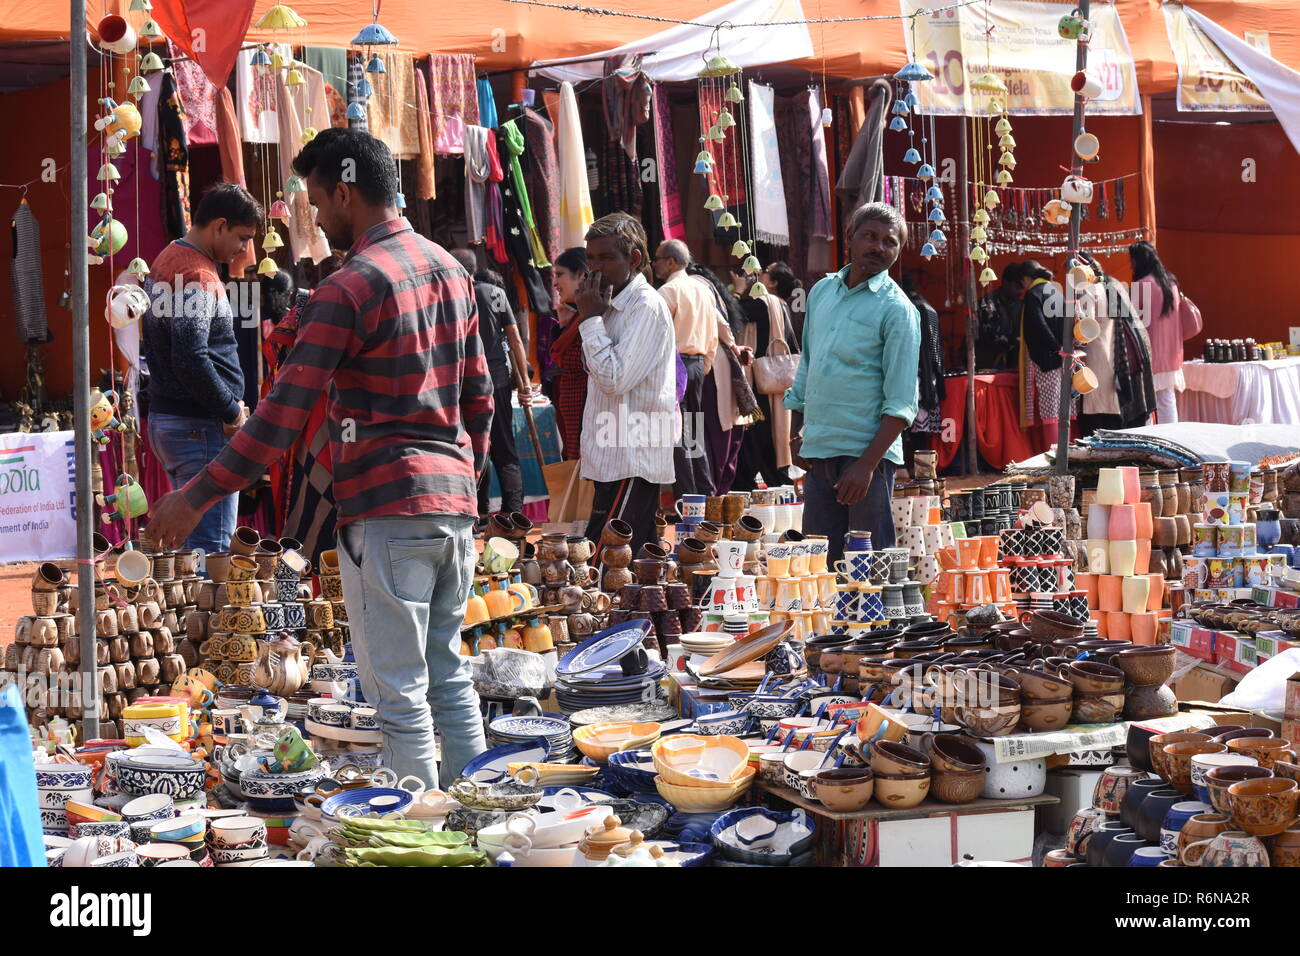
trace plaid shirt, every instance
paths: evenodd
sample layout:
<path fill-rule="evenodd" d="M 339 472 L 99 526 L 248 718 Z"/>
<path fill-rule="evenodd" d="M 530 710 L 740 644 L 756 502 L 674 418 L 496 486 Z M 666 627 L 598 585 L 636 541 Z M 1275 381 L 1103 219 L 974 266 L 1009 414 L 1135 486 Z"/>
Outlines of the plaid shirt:
<path fill-rule="evenodd" d="M 340 524 L 367 517 L 432 514 L 477 514 L 476 479 L 485 467 L 493 405 L 492 386 L 478 333 L 478 318 L 471 279 L 444 250 L 415 233 L 403 217 L 373 227 L 356 241 L 343 267 L 318 286 L 301 314 L 297 338 L 277 375 L 275 387 L 218 457 L 183 488 L 190 506 L 204 510 L 219 498 L 249 487 L 297 439 L 320 393 L 329 387 L 328 416 L 334 487 Z"/>

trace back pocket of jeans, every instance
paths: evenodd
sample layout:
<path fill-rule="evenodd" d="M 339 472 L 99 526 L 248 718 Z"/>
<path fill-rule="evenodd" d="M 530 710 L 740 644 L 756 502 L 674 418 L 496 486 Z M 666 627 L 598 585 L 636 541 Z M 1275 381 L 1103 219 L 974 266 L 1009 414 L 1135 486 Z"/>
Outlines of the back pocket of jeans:
<path fill-rule="evenodd" d="M 394 591 L 401 600 L 417 603 L 426 603 L 432 599 L 435 580 L 435 568 L 441 560 L 447 546 L 448 539 L 444 537 L 431 539 L 388 539 L 387 546 Z"/>

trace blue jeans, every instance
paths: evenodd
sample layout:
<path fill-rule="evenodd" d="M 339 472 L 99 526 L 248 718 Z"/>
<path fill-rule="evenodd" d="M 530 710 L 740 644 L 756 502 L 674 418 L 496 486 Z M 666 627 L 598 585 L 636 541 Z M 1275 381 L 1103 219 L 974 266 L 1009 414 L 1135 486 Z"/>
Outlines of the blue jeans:
<path fill-rule="evenodd" d="M 825 535 L 829 538 L 828 560 L 832 566 L 843 557 L 844 534 L 851 530 L 869 531 L 872 535 L 872 547 L 876 550 L 895 547 L 895 537 L 891 509 L 896 464 L 883 459 L 875 472 L 867 494 L 855 504 L 847 506 L 837 503 L 834 485 L 840 476 L 856 459 L 851 457 L 811 460 L 804 487 L 805 498 L 802 529 L 805 534 Z"/>
<path fill-rule="evenodd" d="M 386 765 L 400 776 L 414 775 L 431 788 L 450 784 L 469 761 L 486 750 L 483 720 L 468 658 L 460 656 L 461 629 L 476 561 L 472 535 L 473 519 L 467 516 L 424 515 L 358 519 L 339 528 L 338 555 L 354 656 L 357 661 L 361 687 L 368 703 L 376 709 Z M 435 727 L 441 738 L 441 776 L 435 744 Z"/>
<path fill-rule="evenodd" d="M 168 475 L 173 491 L 182 488 L 223 450 L 228 440 L 218 420 L 178 416 L 154 412 L 148 416 L 148 434 L 151 446 Z M 186 548 L 200 548 L 209 553 L 227 551 L 237 523 L 238 495 L 232 495 L 219 500 L 208 509 L 185 542 Z"/>

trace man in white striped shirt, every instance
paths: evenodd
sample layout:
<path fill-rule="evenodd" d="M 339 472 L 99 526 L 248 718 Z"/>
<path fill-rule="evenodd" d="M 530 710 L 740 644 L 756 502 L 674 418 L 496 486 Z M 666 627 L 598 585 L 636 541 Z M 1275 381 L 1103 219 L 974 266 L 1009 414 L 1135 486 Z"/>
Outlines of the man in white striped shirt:
<path fill-rule="evenodd" d="M 632 548 L 654 539 L 654 519 L 661 484 L 671 484 L 675 477 L 673 451 L 679 437 L 676 392 L 675 333 L 669 308 L 643 275 L 649 259 L 644 229 L 636 219 L 622 212 L 598 219 L 585 234 L 589 271 L 576 296 L 585 361 L 590 378 L 584 414 L 581 447 L 581 476 L 596 483 L 592 511 L 586 534 L 597 542 L 606 523 L 616 517 L 633 527 Z"/>

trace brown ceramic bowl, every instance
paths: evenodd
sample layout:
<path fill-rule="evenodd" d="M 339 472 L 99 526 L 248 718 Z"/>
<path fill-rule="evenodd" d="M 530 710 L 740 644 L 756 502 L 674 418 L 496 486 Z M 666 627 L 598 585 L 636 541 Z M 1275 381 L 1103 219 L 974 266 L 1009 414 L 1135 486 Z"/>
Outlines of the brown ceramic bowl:
<path fill-rule="evenodd" d="M 931 758 L 919 750 L 898 742 L 890 741 L 873 740 L 870 745 L 872 770 L 878 773 L 907 774 L 928 773 L 931 765 Z"/>
<path fill-rule="evenodd" d="M 1077 638 L 1083 635 L 1085 627 L 1083 623 L 1069 616 L 1053 611 L 1036 611 L 1031 614 L 1029 626 L 1033 636 L 1048 642 L 1064 639 Z"/>
<path fill-rule="evenodd" d="M 1020 684 L 1022 695 L 1022 703 L 1027 703 L 1031 700 L 1055 700 L 1072 694 L 1073 686 L 1069 681 L 1054 674 L 1027 668 L 1015 668 L 1015 672 L 1011 675 Z"/>
<path fill-rule="evenodd" d="M 810 788 L 815 797 L 829 810 L 837 812 L 857 812 L 870 802 L 874 792 L 874 774 L 869 768 L 824 770 L 814 775 L 810 782 Z"/>
<path fill-rule="evenodd" d="M 1077 692 L 1090 693 L 1114 693 L 1122 690 L 1125 677 L 1124 672 L 1116 667 L 1091 661 L 1073 661 L 1068 666 L 1064 675 L 1073 685 Z"/>
<path fill-rule="evenodd" d="M 982 792 L 986 775 L 985 771 L 981 769 L 958 771 L 939 771 L 932 774 L 931 793 L 935 799 L 943 803 L 954 804 L 969 803 L 979 798 Z"/>
<path fill-rule="evenodd" d="M 1041 732 L 1060 729 L 1069 722 L 1073 712 L 1074 700 L 1071 695 L 1055 699 L 1022 699 L 1020 725 L 1032 732 Z"/>
<path fill-rule="evenodd" d="M 1300 799 L 1300 788 L 1294 780 L 1274 777 L 1239 781 L 1228 787 L 1228 799 L 1233 820 L 1240 828 L 1256 836 L 1274 836 L 1294 825 L 1297 817 L 1297 803 Z"/>
<path fill-rule="evenodd" d="M 1169 772 L 1168 761 L 1163 751 L 1164 747 L 1175 743 L 1188 742 L 1209 742 L 1210 738 L 1206 733 L 1190 731 L 1180 731 L 1156 735 L 1149 738 L 1148 743 L 1150 759 L 1154 772 L 1165 780 L 1169 780 Z"/>
<path fill-rule="evenodd" d="M 955 719 L 971 733 L 980 737 L 1002 736 L 1010 733 L 1019 722 L 1021 707 L 1019 703 L 991 707 L 955 707 L 954 712 Z"/>
<path fill-rule="evenodd" d="M 1227 814 L 1231 811 L 1228 793 L 1229 787 L 1239 781 L 1270 778 L 1274 775 L 1268 768 L 1248 765 L 1234 765 L 1214 768 L 1206 773 L 1206 784 L 1211 803 L 1217 811 Z"/>
<path fill-rule="evenodd" d="M 927 772 L 904 774 L 882 773 L 876 772 L 874 776 L 874 798 L 888 809 L 908 809 L 921 803 L 928 793 L 931 783 L 931 775 Z"/>
<path fill-rule="evenodd" d="M 1195 755 L 1228 752 L 1228 747 L 1221 743 L 1211 741 L 1207 742 L 1194 742 L 1191 741 L 1171 744 L 1164 747 L 1163 751 L 1167 759 L 1165 764 L 1169 772 L 1167 779 L 1170 786 L 1185 793 L 1193 793 L 1193 788 L 1191 781 L 1191 758 Z"/>
<path fill-rule="evenodd" d="M 1073 699 L 1072 722 L 1089 724 L 1106 723 L 1113 723 L 1118 720 L 1124 706 L 1125 698 L 1122 692 L 1076 692 Z"/>
<path fill-rule="evenodd" d="M 1176 652 L 1173 646 L 1144 646 L 1121 651 L 1113 657 L 1112 663 L 1120 669 L 1131 682 L 1137 685 L 1156 685 L 1165 683 L 1173 673 Z"/>
<path fill-rule="evenodd" d="M 953 734 L 941 733 L 934 735 L 931 742 L 932 748 L 931 756 L 933 767 L 936 772 L 963 772 L 984 769 L 985 759 L 983 752 L 968 740 Z"/>

